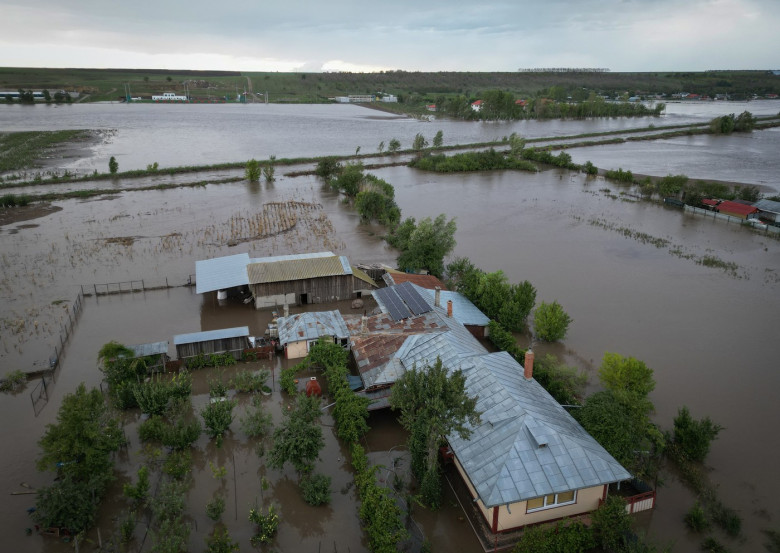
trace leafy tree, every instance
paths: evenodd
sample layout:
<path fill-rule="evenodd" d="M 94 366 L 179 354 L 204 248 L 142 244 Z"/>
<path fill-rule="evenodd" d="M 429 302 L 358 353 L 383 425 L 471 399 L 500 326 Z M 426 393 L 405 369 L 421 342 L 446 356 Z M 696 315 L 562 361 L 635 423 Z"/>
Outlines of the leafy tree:
<path fill-rule="evenodd" d="M 201 412 L 206 428 L 206 433 L 212 438 L 216 438 L 217 447 L 221 447 L 224 433 L 227 431 L 234 418 L 233 411 L 238 402 L 235 400 L 224 400 L 220 401 L 219 398 L 212 398 L 217 400 L 211 401 Z"/>
<path fill-rule="evenodd" d="M 315 170 L 315 174 L 327 180 L 335 176 L 340 173 L 342 167 L 335 157 L 325 157 L 319 161 Z"/>
<path fill-rule="evenodd" d="M 238 542 L 232 540 L 226 528 L 221 529 L 217 528 L 212 535 L 209 535 L 204 538 L 207 546 L 207 553 L 230 553 L 240 551 L 240 546 Z"/>
<path fill-rule="evenodd" d="M 567 366 L 559 361 L 554 355 L 548 354 L 536 359 L 534 363 L 533 374 L 535 380 L 541 385 L 560 403 L 565 405 L 576 404 L 583 395 L 587 379 L 584 372 L 578 372 L 576 368 Z"/>
<path fill-rule="evenodd" d="M 412 149 L 416 151 L 420 151 L 428 147 L 428 142 L 421 133 L 417 133 L 413 141 Z"/>
<path fill-rule="evenodd" d="M 388 151 L 393 154 L 398 152 L 401 148 L 401 144 L 399 140 L 395 138 L 391 139 L 388 145 Z"/>
<path fill-rule="evenodd" d="M 138 481 L 135 485 L 128 483 L 123 484 L 123 495 L 133 500 L 136 505 L 142 504 L 146 499 L 150 488 L 149 477 L 149 469 L 145 466 L 143 466 L 137 471 Z"/>
<path fill-rule="evenodd" d="M 735 119 L 734 124 L 734 131 L 739 132 L 750 132 L 754 129 L 757 119 L 748 111 L 744 111 Z"/>
<path fill-rule="evenodd" d="M 256 534 L 250 540 L 253 546 L 270 543 L 278 530 L 279 516 L 273 505 L 269 506 L 267 514 L 263 514 L 261 510 L 251 509 L 249 515 L 249 520 L 257 526 Z"/>
<path fill-rule="evenodd" d="M 443 131 L 439 130 L 434 137 L 432 143 L 433 147 L 438 149 L 442 147 L 443 145 Z"/>
<path fill-rule="evenodd" d="M 641 400 L 647 397 L 655 388 L 655 382 L 653 376 L 653 370 L 647 367 L 645 363 L 632 357 L 625 357 L 617 353 L 605 352 L 599 371 L 599 377 L 603 385 L 619 398 L 624 398 L 624 402 L 628 404 L 633 403 L 637 399 Z"/>
<path fill-rule="evenodd" d="M 118 171 L 118 163 L 115 157 L 111 155 L 109 162 L 109 170 L 111 174 L 116 174 Z"/>
<path fill-rule="evenodd" d="M 699 420 L 694 419 L 691 415 L 687 406 L 683 406 L 678 412 L 677 416 L 674 420 L 674 432 L 673 439 L 675 444 L 680 447 L 686 456 L 691 460 L 699 462 L 703 462 L 709 451 L 711 443 L 718 435 L 723 428 L 719 425 L 713 422 L 709 417 Z"/>
<path fill-rule="evenodd" d="M 324 445 L 324 440 L 321 426 L 317 423 L 320 416 L 320 399 L 314 396 L 308 397 L 299 393 L 293 409 L 284 413 L 284 422 L 274 431 L 269 463 L 274 468 L 281 469 L 286 462 L 290 462 L 299 474 L 304 475 L 310 473 L 314 468 L 314 463 Z"/>
<path fill-rule="evenodd" d="M 565 519 L 557 522 L 554 526 L 533 526 L 524 531 L 521 539 L 512 551 L 516 553 L 582 553 L 592 550 L 596 544 L 592 533 L 589 528 L 579 521 L 571 522 Z"/>
<path fill-rule="evenodd" d="M 64 527 L 74 531 L 81 531 L 93 524 L 97 505 L 113 475 L 113 464 L 110 458 L 111 452 L 116 451 L 124 439 L 118 421 L 111 416 L 99 390 L 95 389 L 87 391 L 82 382 L 73 394 L 66 395 L 58 412 L 56 424 L 47 424 L 45 433 L 38 443 L 43 453 L 37 462 L 37 470 L 56 470 L 61 478 L 54 485 L 38 489 L 35 517 L 42 525 Z"/>
<path fill-rule="evenodd" d="M 558 341 L 564 338 L 571 322 L 571 318 L 563 309 L 556 300 L 551 303 L 541 302 L 534 313 L 534 327 L 536 335 L 542 340 L 551 342 Z"/>
<path fill-rule="evenodd" d="M 385 142 L 383 141 L 379 142 L 378 151 L 380 154 L 384 152 L 385 146 Z"/>
<path fill-rule="evenodd" d="M 523 137 L 514 132 L 509 136 L 510 150 L 510 155 L 514 157 L 520 157 L 522 151 L 525 147 L 526 141 Z"/>
<path fill-rule="evenodd" d="M 267 183 L 271 183 L 275 181 L 275 170 L 274 163 L 276 158 L 275 154 L 269 157 L 269 162 L 263 166 L 262 172 L 265 179 Z"/>
<path fill-rule="evenodd" d="M 330 183 L 331 187 L 342 192 L 350 198 L 354 198 L 360 190 L 365 178 L 363 171 L 363 166 L 361 162 L 349 163 L 341 169 L 337 175 L 331 179 Z"/>
<path fill-rule="evenodd" d="M 245 169 L 245 177 L 251 182 L 258 182 L 260 178 L 261 171 L 259 162 L 253 158 L 249 160 L 246 164 Z"/>
<path fill-rule="evenodd" d="M 51 97 L 50 92 L 46 89 L 45 88 L 42 92 L 44 99 L 47 102 L 45 103 L 50 103 L 52 98 Z"/>
<path fill-rule="evenodd" d="M 445 215 L 441 214 L 434 221 L 427 217 L 415 225 L 414 219 L 408 219 L 402 223 L 394 234 L 391 245 L 397 243 L 401 253 L 397 260 L 400 267 L 406 270 L 414 270 L 427 269 L 431 274 L 442 276 L 444 269 L 443 259 L 454 249 L 456 244 L 454 236 L 456 229 L 455 218 L 447 220 Z"/>
<path fill-rule="evenodd" d="M 439 358 L 434 364 L 420 369 L 413 367 L 394 383 L 389 403 L 393 409 L 400 411 L 400 421 L 403 427 L 411 432 L 410 439 L 410 448 L 413 457 L 412 465 L 418 479 L 424 484 L 433 477 L 438 481 L 437 452 L 442 437 L 456 432 L 462 439 L 468 439 L 471 432 L 469 426 L 474 426 L 480 423 L 480 413 L 476 411 L 477 398 L 468 397 L 465 387 L 466 378 L 460 370 L 451 372 L 443 366 Z M 438 485 L 432 493 L 428 493 L 424 500 L 434 507 L 438 504 Z M 429 481 L 425 487 L 432 489 Z"/>
<path fill-rule="evenodd" d="M 622 551 L 631 533 L 631 520 L 625 509 L 625 502 L 618 496 L 610 495 L 606 500 L 596 511 L 591 514 L 592 526 L 598 545 L 607 551 Z"/>
<path fill-rule="evenodd" d="M 254 396 L 252 400 L 252 410 L 248 411 L 246 415 L 240 419 L 242 429 L 249 437 L 258 438 L 263 438 L 269 434 L 272 427 L 272 415 L 266 411 L 259 396 Z"/>
<path fill-rule="evenodd" d="M 634 465 L 636 456 L 635 452 L 639 447 L 644 431 L 631 409 L 617 399 L 615 395 L 608 391 L 601 391 L 589 396 L 581 409 L 572 410 L 572 413 L 578 421 L 598 443 L 623 466 L 630 467 Z"/>

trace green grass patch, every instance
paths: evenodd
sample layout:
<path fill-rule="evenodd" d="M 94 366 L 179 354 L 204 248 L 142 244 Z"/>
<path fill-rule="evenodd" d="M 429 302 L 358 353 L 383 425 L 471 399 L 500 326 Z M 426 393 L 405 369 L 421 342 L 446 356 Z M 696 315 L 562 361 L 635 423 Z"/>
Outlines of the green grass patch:
<path fill-rule="evenodd" d="M 0 172 L 24 170 L 34 167 L 35 162 L 42 157 L 47 150 L 55 145 L 85 137 L 89 131 L 83 130 L 61 130 L 57 131 L 41 131 L 17 132 L 0 134 Z"/>

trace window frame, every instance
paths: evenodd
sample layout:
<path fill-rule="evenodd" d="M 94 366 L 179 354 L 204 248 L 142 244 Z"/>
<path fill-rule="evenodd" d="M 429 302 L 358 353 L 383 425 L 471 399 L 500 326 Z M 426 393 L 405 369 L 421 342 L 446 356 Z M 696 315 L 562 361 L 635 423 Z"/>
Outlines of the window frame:
<path fill-rule="evenodd" d="M 571 490 L 567 492 L 548 494 L 540 497 L 543 499 L 543 506 L 532 508 L 528 507 L 528 499 L 526 502 L 527 507 L 526 509 L 526 513 L 532 513 L 555 508 L 576 504 L 577 500 L 577 490 Z M 563 502 L 559 502 L 559 495 L 567 494 L 573 492 L 573 497 L 571 500 Z M 547 502 L 549 495 L 554 495 L 554 499 L 552 503 Z M 538 497 L 531 499 L 539 499 Z"/>

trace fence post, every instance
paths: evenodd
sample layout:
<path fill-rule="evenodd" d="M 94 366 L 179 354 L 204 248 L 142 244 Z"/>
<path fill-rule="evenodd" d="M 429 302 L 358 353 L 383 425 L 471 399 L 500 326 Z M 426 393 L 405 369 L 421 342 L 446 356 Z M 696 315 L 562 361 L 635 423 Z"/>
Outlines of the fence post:
<path fill-rule="evenodd" d="M 141 282 L 142 284 L 142 290 L 145 291 L 145 286 L 143 278 Z"/>
<path fill-rule="evenodd" d="M 165 279 L 166 283 L 166 288 L 169 288 L 170 287 L 168 282 L 167 275 Z"/>
<path fill-rule="evenodd" d="M 96 297 L 97 295 L 97 291 L 96 284 L 93 284 L 95 295 Z"/>

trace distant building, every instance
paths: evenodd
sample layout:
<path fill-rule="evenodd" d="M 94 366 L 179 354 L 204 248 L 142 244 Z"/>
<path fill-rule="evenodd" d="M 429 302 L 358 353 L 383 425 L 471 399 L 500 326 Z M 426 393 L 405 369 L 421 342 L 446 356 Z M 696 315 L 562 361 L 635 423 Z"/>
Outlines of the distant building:
<path fill-rule="evenodd" d="M 716 208 L 717 212 L 742 219 L 757 218 L 758 208 L 752 205 L 747 205 L 733 201 L 727 201 L 727 200 L 719 203 Z"/>
<path fill-rule="evenodd" d="M 471 103 L 471 109 L 477 112 L 480 112 L 482 108 L 482 104 L 483 104 L 482 100 L 476 100 L 475 102 Z"/>

